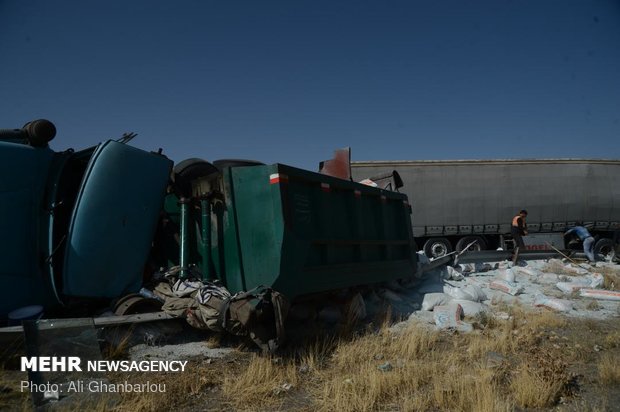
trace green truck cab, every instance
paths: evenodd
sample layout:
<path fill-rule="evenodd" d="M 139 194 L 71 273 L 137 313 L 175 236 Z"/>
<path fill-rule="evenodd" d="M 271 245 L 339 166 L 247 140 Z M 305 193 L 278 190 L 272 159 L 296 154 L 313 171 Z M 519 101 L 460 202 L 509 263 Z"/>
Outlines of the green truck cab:
<path fill-rule="evenodd" d="M 47 144 L 56 134 L 55 126 L 46 119 L 28 123 L 23 129 L 0 130 L 0 231 L 3 235 L 0 241 L 0 320 L 5 319 L 10 311 L 24 306 L 41 305 L 49 312 L 80 299 L 110 299 L 141 289 L 143 269 L 149 253 L 173 163 L 162 154 L 146 152 L 118 141 L 109 140 L 93 147 L 78 151 L 70 149 L 60 152 L 53 151 Z"/>

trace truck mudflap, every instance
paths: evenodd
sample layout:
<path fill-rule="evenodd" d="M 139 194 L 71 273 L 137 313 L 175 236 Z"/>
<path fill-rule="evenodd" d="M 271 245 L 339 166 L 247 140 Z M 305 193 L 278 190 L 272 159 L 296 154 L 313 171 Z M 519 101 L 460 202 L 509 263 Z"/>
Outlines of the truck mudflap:
<path fill-rule="evenodd" d="M 64 255 L 62 291 L 64 295 L 82 297 L 113 298 L 127 292 L 137 291 L 141 285 L 143 268 L 148 256 L 173 163 L 164 156 L 148 152 L 114 141 L 106 141 L 97 147 L 87 166 L 71 216 Z"/>

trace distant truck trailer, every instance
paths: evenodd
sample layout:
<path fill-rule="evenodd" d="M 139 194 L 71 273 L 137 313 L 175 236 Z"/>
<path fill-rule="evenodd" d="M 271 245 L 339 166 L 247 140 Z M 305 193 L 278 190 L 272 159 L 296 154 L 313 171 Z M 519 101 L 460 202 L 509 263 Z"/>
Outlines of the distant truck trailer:
<path fill-rule="evenodd" d="M 473 248 L 479 250 L 511 247 L 510 227 L 512 218 L 522 209 L 528 210 L 527 223 L 529 235 L 524 237 L 527 249 L 548 249 L 548 242 L 557 247 L 566 247 L 562 233 L 580 220 L 596 238 L 595 253 L 609 256 L 617 246 L 620 230 L 620 160 L 568 159 L 537 159 L 533 160 L 360 161 L 351 163 L 352 179 L 358 181 L 376 176 L 386 176 L 397 170 L 403 184 L 401 191 L 407 194 L 412 207 L 413 232 L 417 246 L 429 256 L 438 257 L 455 250 L 460 251 L 476 239 Z M 383 188 L 391 179 L 376 179 Z"/>

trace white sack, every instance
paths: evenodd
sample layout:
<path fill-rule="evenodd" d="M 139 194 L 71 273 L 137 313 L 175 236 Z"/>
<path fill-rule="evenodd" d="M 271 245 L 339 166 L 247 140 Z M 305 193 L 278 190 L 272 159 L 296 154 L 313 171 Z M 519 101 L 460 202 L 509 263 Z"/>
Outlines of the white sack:
<path fill-rule="evenodd" d="M 492 281 L 489 285 L 490 289 L 498 290 L 509 294 L 514 296 L 519 294 L 523 292 L 524 288 L 518 284 L 514 282 L 509 282 L 501 279 L 497 279 Z"/>
<path fill-rule="evenodd" d="M 515 282 L 515 275 L 512 269 L 499 269 L 498 271 L 499 273 L 497 277 L 499 279 L 504 280 L 508 282 Z"/>
<path fill-rule="evenodd" d="M 436 306 L 433 312 L 434 321 L 437 326 L 443 329 L 446 328 L 454 328 L 463 332 L 469 332 L 473 330 L 472 325 L 461 320 L 463 316 L 463 309 L 461 305 L 457 304 L 450 304 L 445 306 Z"/>
<path fill-rule="evenodd" d="M 475 264 L 471 263 L 468 263 L 464 264 L 460 264 L 459 266 L 461 270 L 462 273 L 467 273 L 476 271 L 475 270 Z"/>
<path fill-rule="evenodd" d="M 449 266 L 446 266 L 444 270 L 442 271 L 442 275 L 443 279 L 450 280 L 456 280 L 456 281 L 464 279 L 464 277 L 462 273 L 461 273 L 453 267 Z"/>
<path fill-rule="evenodd" d="M 486 295 L 479 286 L 470 284 L 463 287 L 458 287 L 447 285 L 444 286 L 444 292 L 450 296 L 455 299 L 467 300 L 477 302 L 488 299 Z"/>
<path fill-rule="evenodd" d="M 581 289 L 585 288 L 589 288 L 596 289 L 602 287 L 604 282 L 604 277 L 597 273 L 580 278 L 571 278 L 571 282 L 557 282 L 556 287 L 562 291 L 567 294 L 571 294 Z"/>
<path fill-rule="evenodd" d="M 474 317 L 480 313 L 488 311 L 488 307 L 482 303 L 465 300 L 459 300 L 455 299 L 450 303 L 455 303 L 459 304 L 462 308 L 465 316 Z"/>
<path fill-rule="evenodd" d="M 512 268 L 512 269 L 516 275 L 521 275 L 533 278 L 537 278 L 539 276 L 539 272 L 537 270 L 530 268 L 516 266 Z"/>
<path fill-rule="evenodd" d="M 572 302 L 568 300 L 552 298 L 548 297 L 544 295 L 537 295 L 535 298 L 534 305 L 538 307 L 547 307 L 547 308 L 563 312 L 569 312 L 572 308 Z"/>
<path fill-rule="evenodd" d="M 445 305 L 453 299 L 451 297 L 443 293 L 429 293 L 424 295 L 422 306 L 422 310 L 430 311 L 434 309 L 435 306 Z"/>
<path fill-rule="evenodd" d="M 620 292 L 616 291 L 605 290 L 597 289 L 584 289 L 586 288 L 580 290 L 580 296 L 585 297 L 598 299 L 603 300 L 607 300 L 620 301 Z"/>

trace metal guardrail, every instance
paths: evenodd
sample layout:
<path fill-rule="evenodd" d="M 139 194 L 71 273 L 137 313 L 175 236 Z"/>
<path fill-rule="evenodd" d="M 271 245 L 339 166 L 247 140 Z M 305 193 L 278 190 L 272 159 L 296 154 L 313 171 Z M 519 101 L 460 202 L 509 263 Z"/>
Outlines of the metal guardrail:
<path fill-rule="evenodd" d="M 459 256 L 455 260 L 455 264 L 460 263 L 473 263 L 494 262 L 508 260 L 514 257 L 513 251 L 490 251 L 468 251 Z M 551 250 L 525 250 L 519 252 L 518 257 L 519 260 L 533 260 L 548 259 L 556 257 L 562 257 L 561 253 Z M 564 250 L 559 252 L 561 252 L 567 255 L 571 255 L 572 251 L 568 250 Z"/>
<path fill-rule="evenodd" d="M 149 322 L 161 320 L 175 319 L 176 318 L 165 312 L 154 312 L 152 313 L 136 314 L 117 316 L 113 316 L 93 318 L 93 323 L 95 327 L 113 326 L 127 324 L 131 324 Z M 5 333 L 22 333 L 24 328 L 20 325 L 16 326 L 0 327 L 0 334 Z"/>

